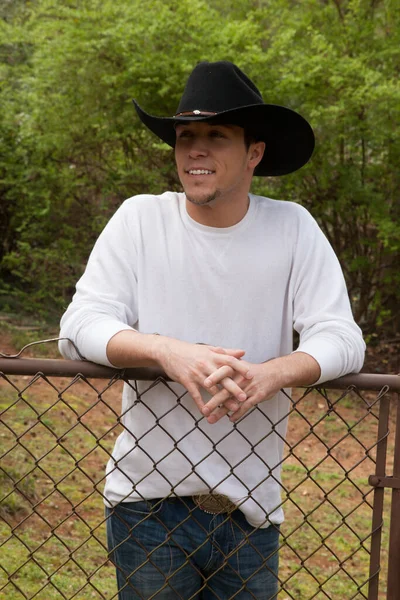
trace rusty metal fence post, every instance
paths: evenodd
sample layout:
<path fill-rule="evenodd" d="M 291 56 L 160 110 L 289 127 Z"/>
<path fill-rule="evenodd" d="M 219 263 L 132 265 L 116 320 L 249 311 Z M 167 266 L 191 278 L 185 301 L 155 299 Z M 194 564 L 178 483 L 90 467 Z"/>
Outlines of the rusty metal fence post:
<path fill-rule="evenodd" d="M 380 556 L 383 521 L 384 499 L 384 488 L 378 485 L 382 477 L 386 477 L 387 439 L 389 432 L 389 418 L 390 400 L 388 396 L 384 395 L 380 400 L 376 458 L 376 467 L 375 474 L 369 477 L 369 483 L 375 487 L 374 493 L 372 523 L 371 538 L 371 548 L 370 563 L 368 600 L 374 600 L 378 598 L 379 584 L 379 578 L 381 567 L 381 561 Z"/>
<path fill-rule="evenodd" d="M 388 575 L 388 587 L 387 600 L 398 600 L 400 597 L 400 394 L 397 394 L 397 408 L 396 427 L 394 451 L 393 476 L 392 480 L 388 482 L 392 488 L 392 498 L 391 509 L 390 530 L 389 554 Z"/>

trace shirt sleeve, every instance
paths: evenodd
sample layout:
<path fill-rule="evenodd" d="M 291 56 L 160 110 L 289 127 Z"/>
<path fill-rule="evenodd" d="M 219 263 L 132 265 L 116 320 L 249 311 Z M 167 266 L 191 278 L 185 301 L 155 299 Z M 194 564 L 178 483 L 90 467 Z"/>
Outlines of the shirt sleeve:
<path fill-rule="evenodd" d="M 88 360 L 108 366 L 113 366 L 107 358 L 106 348 L 109 341 L 115 334 L 123 330 L 133 330 L 138 318 L 137 301 L 137 255 L 132 228 L 130 224 L 129 201 L 126 201 L 112 217 L 99 237 L 89 258 L 85 272 L 76 285 L 76 292 L 71 303 L 61 319 L 60 337 L 70 339 L 78 349 L 80 354 Z M 68 340 L 59 341 L 59 349 L 64 358 L 79 359 L 79 354 Z"/>
<path fill-rule="evenodd" d="M 353 317 L 346 285 L 340 264 L 331 246 L 316 222 L 306 210 L 301 207 L 301 219 L 294 258 L 291 282 L 292 288 L 294 329 L 299 333 L 300 341 L 297 349 L 310 355 L 320 364 L 321 374 L 317 384 L 354 372 L 359 372 L 364 362 L 365 348 L 361 330 L 355 322 Z"/>

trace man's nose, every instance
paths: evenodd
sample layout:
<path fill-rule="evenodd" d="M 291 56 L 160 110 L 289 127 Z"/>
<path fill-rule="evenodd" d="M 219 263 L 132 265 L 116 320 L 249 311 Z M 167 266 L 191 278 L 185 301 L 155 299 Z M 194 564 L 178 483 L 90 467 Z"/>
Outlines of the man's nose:
<path fill-rule="evenodd" d="M 190 147 L 189 152 L 190 157 L 194 158 L 198 158 L 200 156 L 206 156 L 208 153 L 208 149 L 207 144 L 205 139 L 199 136 L 199 137 L 194 138 Z"/>

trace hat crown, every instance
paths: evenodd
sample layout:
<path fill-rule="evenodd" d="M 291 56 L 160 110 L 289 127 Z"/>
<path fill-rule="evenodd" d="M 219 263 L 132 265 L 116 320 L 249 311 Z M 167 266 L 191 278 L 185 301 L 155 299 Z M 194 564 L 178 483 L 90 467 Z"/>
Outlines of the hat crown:
<path fill-rule="evenodd" d="M 205 61 L 198 63 L 189 77 L 177 110 L 176 114 L 198 110 L 218 113 L 246 106 L 257 104 L 263 104 L 262 96 L 258 89 L 248 77 L 235 65 L 228 61 L 209 62 Z"/>

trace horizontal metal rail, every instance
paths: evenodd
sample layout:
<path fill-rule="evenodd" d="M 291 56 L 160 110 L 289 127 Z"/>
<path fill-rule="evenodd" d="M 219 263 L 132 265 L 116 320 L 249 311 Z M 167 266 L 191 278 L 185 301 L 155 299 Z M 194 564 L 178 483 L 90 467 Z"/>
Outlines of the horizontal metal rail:
<path fill-rule="evenodd" d="M 160 377 L 168 381 L 171 379 L 160 369 L 147 367 L 141 367 L 122 369 L 113 368 L 96 364 L 90 361 L 53 359 L 21 358 L 0 358 L 0 372 L 10 375 L 29 375 L 40 373 L 46 376 L 73 376 L 80 374 L 85 377 L 107 379 L 118 376 L 124 379 L 136 379 L 146 381 L 153 381 Z M 393 375 L 361 373 L 359 374 L 350 374 L 331 381 L 325 382 L 317 387 L 328 389 L 346 389 L 353 386 L 361 390 L 380 390 L 386 386 L 393 391 L 400 392 L 400 375 Z"/>

